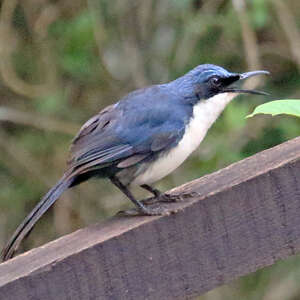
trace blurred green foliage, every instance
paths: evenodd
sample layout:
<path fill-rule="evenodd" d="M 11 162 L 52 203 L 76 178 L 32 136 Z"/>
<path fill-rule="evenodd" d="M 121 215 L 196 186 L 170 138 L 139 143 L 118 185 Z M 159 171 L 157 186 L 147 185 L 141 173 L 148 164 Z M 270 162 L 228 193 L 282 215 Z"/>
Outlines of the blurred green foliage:
<path fill-rule="evenodd" d="M 86 10 L 69 21 L 65 20 L 57 21 L 49 28 L 50 36 L 56 40 L 56 50 L 58 54 L 58 60 L 60 68 L 66 74 L 72 77 L 74 76 L 79 80 L 85 81 L 95 78 L 97 73 L 97 53 L 94 51 L 96 46 L 95 43 L 93 31 L 93 21 L 90 13 Z"/>
<path fill-rule="evenodd" d="M 7 7 L 10 0 L 1 0 L 0 20 L 10 29 L 0 34 L 1 53 L 0 72 L 2 80 L 0 85 L 1 101 L 0 108 L 9 107 L 31 117 L 25 123 L 21 118 L 11 117 L 10 121 L 0 122 L 0 207 L 1 217 L 0 244 L 1 246 L 20 222 L 40 198 L 63 173 L 69 145 L 72 137 L 69 133 L 105 106 L 118 100 L 131 90 L 147 85 L 169 81 L 183 74 L 198 64 L 205 63 L 219 64 L 233 71 L 241 72 L 256 68 L 261 68 L 271 71 L 271 76 L 264 81 L 260 78 L 259 87 L 271 93 L 272 97 L 242 96 L 231 103 L 210 131 L 199 149 L 184 165 L 156 185 L 164 190 L 201 176 L 299 135 L 300 119 L 283 116 L 274 117 L 260 116 L 246 120 L 245 116 L 261 103 L 276 98 L 300 98 L 300 61 L 293 53 L 293 45 L 279 17 L 281 13 L 275 0 L 230 1 L 226 0 L 189 0 L 109 1 L 105 0 L 19 1 L 11 15 Z M 38 224 L 27 241 L 25 249 L 34 247 L 61 235 L 105 218 L 130 205 L 129 201 L 114 188 L 103 181 L 91 181 L 66 193 L 50 212 Z M 231 285 L 216 289 L 200 299 L 299 299 L 300 289 L 296 283 L 293 289 L 283 289 L 285 280 L 299 278 L 299 256 L 238 280 Z M 300 3 L 296 0 L 282 2 L 298 35 L 294 36 L 294 40 L 300 40 Z M 284 298 L 275 298 L 274 289 L 284 294 Z M 42 117 L 43 121 L 35 124 L 34 116 Z M 144 192 L 136 190 L 137 196 L 146 196 Z"/>

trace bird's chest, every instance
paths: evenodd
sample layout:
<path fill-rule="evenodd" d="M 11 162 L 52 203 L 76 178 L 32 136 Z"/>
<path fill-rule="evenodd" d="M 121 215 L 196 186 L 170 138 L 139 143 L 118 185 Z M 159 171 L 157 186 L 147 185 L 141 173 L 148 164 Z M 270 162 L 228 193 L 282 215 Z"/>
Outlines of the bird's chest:
<path fill-rule="evenodd" d="M 150 184 L 156 182 L 170 173 L 183 163 L 186 158 L 197 148 L 205 136 L 208 130 L 227 104 L 232 98 L 227 94 L 222 94 L 218 97 L 200 102 L 194 106 L 192 116 L 186 126 L 184 134 L 182 138 L 177 145 L 166 153 L 162 153 L 159 158 L 148 166 L 146 170 L 135 179 L 132 183 L 137 185 L 146 184 Z"/>

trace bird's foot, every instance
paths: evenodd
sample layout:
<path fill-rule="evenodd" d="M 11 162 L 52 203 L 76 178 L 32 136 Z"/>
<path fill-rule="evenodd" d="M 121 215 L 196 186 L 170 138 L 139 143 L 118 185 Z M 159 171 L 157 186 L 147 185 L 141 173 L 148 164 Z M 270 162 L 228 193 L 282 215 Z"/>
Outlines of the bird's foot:
<path fill-rule="evenodd" d="M 164 193 L 162 193 L 155 197 L 153 197 L 147 198 L 143 200 L 141 200 L 142 204 L 147 206 L 150 205 L 157 203 L 169 203 L 180 202 L 184 201 L 184 197 L 180 195 L 170 194 Z"/>
<path fill-rule="evenodd" d="M 174 203 L 175 202 L 180 202 L 184 201 L 184 197 L 181 195 L 162 193 L 164 194 L 162 194 L 158 197 L 158 201 L 161 202 Z"/>
<path fill-rule="evenodd" d="M 140 201 L 138 207 L 123 211 L 118 212 L 118 215 L 133 216 L 166 216 L 176 212 L 179 210 L 172 208 L 168 207 L 167 203 L 172 203 L 184 201 L 184 196 L 180 195 L 172 194 L 160 193 L 159 195 L 152 197 L 147 198 Z M 161 204 L 165 204 L 166 205 L 161 205 Z"/>
<path fill-rule="evenodd" d="M 118 212 L 118 215 L 133 216 L 167 216 L 175 212 L 165 207 L 159 206 L 155 206 L 157 207 L 149 208 L 151 207 L 135 208 L 123 211 Z"/>

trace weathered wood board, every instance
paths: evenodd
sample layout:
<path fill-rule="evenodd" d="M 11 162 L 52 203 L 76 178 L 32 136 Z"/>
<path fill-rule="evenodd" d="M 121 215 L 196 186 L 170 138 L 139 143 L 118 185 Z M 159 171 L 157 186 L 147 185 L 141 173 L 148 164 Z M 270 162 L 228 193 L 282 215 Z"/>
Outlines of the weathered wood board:
<path fill-rule="evenodd" d="M 85 228 L 28 252 L 0 265 L 0 299 L 10 300 L 59 299 L 180 299 L 196 296 L 227 282 L 294 254 L 300 250 L 300 137 L 265 151 L 211 174 L 172 190 L 174 194 L 185 195 L 185 202 L 171 204 L 179 209 L 178 213 L 163 217 L 115 217 L 104 223 Z"/>

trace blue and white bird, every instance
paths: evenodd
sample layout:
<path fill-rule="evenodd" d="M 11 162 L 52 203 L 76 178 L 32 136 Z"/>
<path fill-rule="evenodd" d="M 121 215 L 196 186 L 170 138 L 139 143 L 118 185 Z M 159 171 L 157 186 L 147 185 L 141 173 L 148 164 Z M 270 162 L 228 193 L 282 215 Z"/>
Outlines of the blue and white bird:
<path fill-rule="evenodd" d="M 74 139 L 70 152 L 70 159 L 65 173 L 55 186 L 46 194 L 18 228 L 2 252 L 1 257 L 3 261 L 11 258 L 21 242 L 41 217 L 53 204 L 66 189 L 77 185 L 93 177 L 109 178 L 136 206 L 139 213 L 143 215 L 158 215 L 164 212 L 158 208 L 152 209 L 135 198 L 128 188 L 132 185 L 138 185 L 152 193 L 157 198 L 168 198 L 167 194 L 162 194 L 151 185 L 176 169 L 199 145 L 205 136 L 208 130 L 229 102 L 240 93 L 266 94 L 260 91 L 235 88 L 231 85 L 240 80 L 262 74 L 268 74 L 268 71 L 256 71 L 239 74 L 230 72 L 221 67 L 210 64 L 204 64 L 198 66 L 180 78 L 165 84 L 155 85 L 134 91 L 130 93 L 115 104 L 108 106 L 84 124 Z"/>

